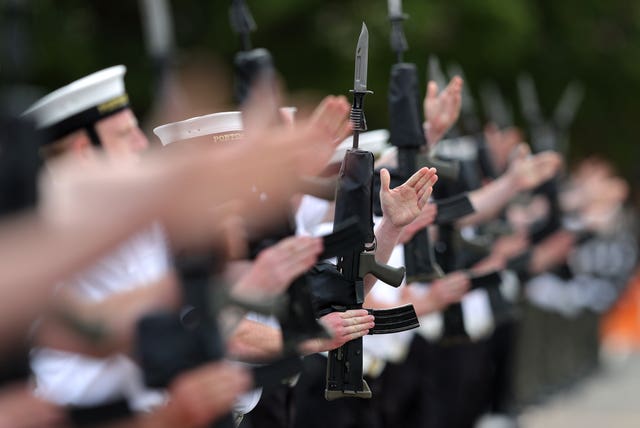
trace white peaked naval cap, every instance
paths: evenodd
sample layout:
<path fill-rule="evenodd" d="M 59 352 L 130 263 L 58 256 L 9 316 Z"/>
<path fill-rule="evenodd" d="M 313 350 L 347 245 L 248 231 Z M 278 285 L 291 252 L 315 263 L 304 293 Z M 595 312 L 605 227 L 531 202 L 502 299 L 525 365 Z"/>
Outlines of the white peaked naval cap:
<path fill-rule="evenodd" d="M 389 132 L 383 129 L 359 133 L 359 143 L 358 145 L 361 150 L 369 151 L 376 155 L 380 154 L 391 146 L 388 144 L 389 136 Z M 329 163 L 337 163 L 342 161 L 348 149 L 351 149 L 353 145 L 353 137 L 351 136 L 342 141 L 336 149 Z"/>
<path fill-rule="evenodd" d="M 46 131 L 49 142 L 57 139 L 79 129 L 91 126 L 99 120 L 116 113 L 129 106 L 129 102 L 124 83 L 125 66 L 119 65 L 101 70 L 73 82 L 45 96 L 30 107 L 23 115 L 34 122 L 37 129 Z"/>
<path fill-rule="evenodd" d="M 161 140 L 163 146 L 176 142 L 210 135 L 214 136 L 217 134 L 230 134 L 219 137 L 227 140 L 240 138 L 243 128 L 242 113 L 238 111 L 232 111 L 230 112 L 221 112 L 192 118 L 159 126 L 153 129 L 154 134 Z M 211 140 L 217 140 L 213 136 Z"/>
<path fill-rule="evenodd" d="M 154 128 L 153 131 L 160 140 L 164 146 L 179 141 L 187 140 L 212 135 L 211 140 L 217 142 L 231 141 L 240 139 L 243 128 L 242 112 L 238 111 L 229 111 L 210 114 L 170 123 Z M 294 107 L 281 107 L 280 110 L 282 114 L 292 118 L 297 109 Z"/>

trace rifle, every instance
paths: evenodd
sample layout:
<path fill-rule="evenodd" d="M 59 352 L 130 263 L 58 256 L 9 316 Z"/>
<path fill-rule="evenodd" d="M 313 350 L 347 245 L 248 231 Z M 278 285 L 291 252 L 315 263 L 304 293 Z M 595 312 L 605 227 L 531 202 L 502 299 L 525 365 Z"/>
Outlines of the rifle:
<path fill-rule="evenodd" d="M 522 111 L 528 125 L 532 148 L 535 153 L 547 150 L 557 151 L 561 149 L 566 156 L 568 150 L 567 137 L 568 129 L 576 113 L 583 96 L 583 90 L 579 83 L 572 82 L 568 85 L 559 102 L 552 118 L 548 120 L 544 117 L 539 104 L 534 82 L 531 76 L 526 73 L 518 77 L 517 85 Z M 560 227 L 562 214 L 558 198 L 559 177 L 557 176 L 542 185 L 533 192 L 544 194 L 550 203 L 550 215 L 546 222 L 537 225 L 530 231 L 532 242 L 537 243 L 555 231 Z"/>
<path fill-rule="evenodd" d="M 327 265 L 318 267 L 314 287 L 324 298 L 315 300 L 319 315 L 333 311 L 344 311 L 350 309 L 361 309 L 364 301 L 364 277 L 370 273 L 385 282 L 396 287 L 401 284 L 404 276 L 404 269 L 378 264 L 375 260 L 375 241 L 372 216 L 373 167 L 374 157 L 372 153 L 358 148 L 359 134 L 367 129 L 363 107 L 365 94 L 373 93 L 367 89 L 368 29 L 363 23 L 356 50 L 355 61 L 355 73 L 351 117 L 354 127 L 353 148 L 347 151 L 340 169 L 336 200 L 334 231 L 355 217 L 363 230 L 363 238 L 353 247 L 339 255 L 337 266 Z M 371 398 L 371 390 L 362 376 L 362 337 L 348 342 L 339 348 L 328 353 L 325 399 L 330 400 L 345 397 Z M 413 307 L 409 305 L 404 307 L 379 311 L 370 311 L 376 318 L 376 327 L 372 333 L 388 333 L 407 330 L 419 326 Z"/>
<path fill-rule="evenodd" d="M 418 170 L 418 155 L 421 149 L 425 144 L 425 139 L 420 112 L 420 104 L 417 73 L 417 68 L 415 64 L 402 62 L 402 55 L 408 48 L 401 23 L 408 17 L 402 11 L 401 0 L 389 0 L 389 19 L 392 25 L 391 38 L 391 47 L 397 54 L 398 62 L 392 66 L 389 87 L 390 143 L 397 147 L 398 166 L 396 180 L 402 183 Z M 407 274 L 407 282 L 424 282 L 444 276 L 443 269 L 436 263 L 427 227 L 416 233 L 409 242 L 404 244 L 404 255 Z"/>
<path fill-rule="evenodd" d="M 236 101 L 241 104 L 245 102 L 253 86 L 259 81 L 267 81 L 271 87 L 275 86 L 275 69 L 270 52 L 261 48 L 256 49 L 252 48 L 250 33 L 256 30 L 257 26 L 249 9 L 244 0 L 232 0 L 229 12 L 231 27 L 239 36 L 243 50 L 239 51 L 234 58 L 235 83 L 234 84 Z M 304 340 L 312 338 L 325 338 L 329 335 L 324 328 L 314 317 L 311 292 L 308 283 L 307 275 L 303 274 L 294 280 L 286 292 L 289 303 L 286 310 L 279 318 L 283 333 L 284 344 L 286 353 L 293 353 L 298 343 Z M 282 239 L 295 234 L 295 228 L 292 213 L 288 208 L 283 208 L 280 220 L 268 230 L 260 232 L 260 236 L 255 236 L 250 245 L 250 251 L 252 259 L 262 250 Z M 331 187 L 331 183 L 327 184 L 328 180 L 319 178 L 302 181 L 310 194 L 327 193 L 327 187 Z M 277 121 L 278 115 L 273 103 L 274 109 L 271 113 Z M 268 199 L 263 203 L 280 204 L 282 201 L 270 201 Z M 329 257 L 336 255 L 332 253 Z"/>
<path fill-rule="evenodd" d="M 222 333 L 218 323 L 218 318 L 224 308 L 231 306 L 268 315 L 281 311 L 286 302 L 281 299 L 264 302 L 250 302 L 234 299 L 221 290 L 222 285 L 215 283 L 214 273 L 220 270 L 219 260 L 209 254 L 199 255 L 182 255 L 176 262 L 181 281 L 184 306 L 180 314 L 161 311 L 146 315 L 139 321 L 137 330 L 138 346 L 137 352 L 143 369 L 146 385 L 153 387 L 165 387 L 180 373 L 211 361 L 218 361 L 224 358 L 226 352 Z M 281 380 L 293 376 L 302 369 L 301 359 L 296 356 L 286 356 L 270 364 L 252 369 L 253 384 L 257 387 L 271 388 L 280 384 Z M 217 428 L 230 428 L 234 426 L 230 414 L 213 425 Z"/>
<path fill-rule="evenodd" d="M 275 69 L 271 55 L 269 51 L 263 48 L 252 48 L 250 33 L 257 29 L 256 23 L 249 9 L 244 0 L 232 0 L 229 13 L 232 30 L 237 33 L 240 39 L 243 49 L 237 53 L 234 58 L 234 70 L 235 74 L 234 91 L 236 101 L 241 104 L 245 101 L 253 85 L 258 81 L 262 79 L 271 80 L 275 78 Z"/>
<path fill-rule="evenodd" d="M 456 159 L 460 165 L 460 177 L 455 182 L 444 177 L 438 184 L 435 190 L 437 202 L 441 202 L 443 210 L 439 207 L 435 223 L 440 226 L 440 242 L 444 250 L 439 254 L 446 271 L 451 271 L 464 269 L 470 265 L 467 257 L 462 257 L 461 251 L 479 259 L 488 247 L 481 248 L 477 245 L 472 245 L 463 238 L 451 222 L 459 218 L 455 209 L 452 213 L 448 206 L 451 202 L 460 199 L 465 202 L 467 192 L 479 188 L 482 184 L 482 178 L 495 178 L 497 175 L 486 144 L 474 103 L 467 84 L 463 87 L 461 120 L 465 133 L 471 136 L 460 137 L 462 131 L 454 127 L 452 134 L 459 137 L 455 139 L 441 142 L 436 150 L 436 156 L 441 156 L 450 161 Z M 471 289 L 482 288 L 488 293 L 494 318 L 498 322 L 510 317 L 512 311 L 509 303 L 503 298 L 498 287 L 502 281 L 498 271 L 479 276 L 468 273 L 471 283 Z M 444 322 L 443 341 L 468 340 L 468 335 L 465 330 L 461 305 L 457 303 L 448 307 L 443 314 Z M 431 56 L 429 60 L 429 77 L 440 85 L 444 85 L 444 74 L 441 69 L 437 57 Z M 457 75 L 464 77 L 461 67 L 455 65 L 450 68 L 450 77 Z M 474 211 L 469 204 L 469 210 L 466 214 Z M 478 240 L 477 243 L 486 243 L 486 240 Z M 460 153 L 467 153 L 461 157 Z"/>
<path fill-rule="evenodd" d="M 153 78 L 153 92 L 156 105 L 167 97 L 168 87 L 171 71 L 171 62 L 174 54 L 175 46 L 173 19 L 171 11 L 171 7 L 167 0 L 138 0 L 141 13 L 146 48 L 152 62 Z"/>

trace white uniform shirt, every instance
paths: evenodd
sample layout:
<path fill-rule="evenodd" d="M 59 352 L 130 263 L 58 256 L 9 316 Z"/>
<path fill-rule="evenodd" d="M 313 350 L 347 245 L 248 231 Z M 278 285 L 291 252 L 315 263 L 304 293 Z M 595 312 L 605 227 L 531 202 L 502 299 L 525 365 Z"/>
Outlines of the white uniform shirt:
<path fill-rule="evenodd" d="M 164 402 L 164 393 L 147 389 L 144 385 L 141 371 L 137 365 L 127 357 L 119 354 L 106 358 L 93 358 L 82 355 L 50 349 L 35 349 L 31 356 L 31 365 L 36 381 L 36 393 L 49 400 L 62 405 L 92 406 L 125 397 L 134 410 L 147 410 Z M 81 296 L 94 301 L 100 301 L 111 295 L 143 286 L 159 279 L 168 272 L 170 264 L 169 255 L 163 230 L 158 223 L 132 237 L 118 248 L 89 269 L 78 274 L 60 286 L 73 288 Z"/>

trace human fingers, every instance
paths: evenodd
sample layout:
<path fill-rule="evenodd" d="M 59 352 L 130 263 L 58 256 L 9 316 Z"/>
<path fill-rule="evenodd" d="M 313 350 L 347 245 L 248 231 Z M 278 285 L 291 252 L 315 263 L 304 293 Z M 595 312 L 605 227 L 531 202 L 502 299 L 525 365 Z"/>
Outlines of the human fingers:
<path fill-rule="evenodd" d="M 310 123 L 314 123 L 317 121 L 321 120 L 322 117 L 328 105 L 334 97 L 331 95 L 329 95 L 324 98 L 321 101 L 315 109 L 314 109 L 310 118 Z"/>
<path fill-rule="evenodd" d="M 289 277 L 293 278 L 309 269 L 317 260 L 318 255 L 322 252 L 322 242 L 320 238 L 314 238 L 314 240 L 306 243 L 300 243 L 284 254 L 283 266 L 285 267 L 285 271 L 290 271 L 293 273 Z"/>
<path fill-rule="evenodd" d="M 344 341 L 345 343 L 365 336 L 369 333 L 369 329 L 365 329 L 360 331 L 354 332 L 344 337 Z"/>
<path fill-rule="evenodd" d="M 348 120 L 349 104 L 344 96 L 327 96 L 314 112 L 312 116 L 311 125 L 317 127 L 322 131 L 327 133 L 334 141 L 340 138 L 349 129 Z"/>
<path fill-rule="evenodd" d="M 434 81 L 429 81 L 427 89 L 427 98 L 430 99 L 434 99 L 437 97 L 438 93 L 438 88 L 439 90 L 437 83 Z"/>
<path fill-rule="evenodd" d="M 554 152 L 542 152 L 537 155 L 534 163 L 536 170 L 539 170 L 542 175 L 549 178 L 555 174 L 558 170 L 562 164 L 562 157 L 558 153 Z"/>
<path fill-rule="evenodd" d="M 438 175 L 433 175 L 426 184 L 426 185 L 422 187 L 418 193 L 419 205 L 421 208 L 428 205 L 428 201 L 431 196 L 433 188 L 438 179 Z"/>
<path fill-rule="evenodd" d="M 366 315 L 353 316 L 345 318 L 342 318 L 342 325 L 345 327 L 363 325 L 368 325 L 375 322 L 374 316 L 367 313 Z"/>
<path fill-rule="evenodd" d="M 435 174 L 435 169 L 431 168 L 423 167 L 414 173 L 404 184 L 411 187 L 417 188 L 425 184 L 432 175 Z"/>
<path fill-rule="evenodd" d="M 514 156 L 514 160 L 522 160 L 524 159 L 531 154 L 531 150 L 528 145 L 524 143 L 519 143 L 513 150 L 513 154 L 510 156 Z"/>
<path fill-rule="evenodd" d="M 322 239 L 318 237 L 291 237 L 280 249 L 280 257 L 284 258 L 283 263 L 298 263 L 302 260 L 306 259 L 310 257 L 314 259 L 319 255 L 323 247 Z"/>
<path fill-rule="evenodd" d="M 411 225 L 413 227 L 417 230 L 422 229 L 422 228 L 431 224 L 435 218 L 437 210 L 436 205 L 432 203 L 426 203 L 422 208 L 420 213 L 416 219 Z"/>
<path fill-rule="evenodd" d="M 459 271 L 455 271 L 450 273 L 449 273 L 443 278 L 442 279 L 443 282 L 450 283 L 455 283 L 463 280 L 467 278 L 468 278 L 468 274 L 465 272 Z"/>
<path fill-rule="evenodd" d="M 447 90 L 452 91 L 461 91 L 464 83 L 463 79 L 459 76 L 454 76 L 450 81 L 447 87 Z"/>
<path fill-rule="evenodd" d="M 453 303 L 459 302 L 464 296 L 468 291 L 468 287 L 450 287 L 447 291 L 446 301 L 450 304 Z"/>
<path fill-rule="evenodd" d="M 438 179 L 438 177 L 435 172 L 435 168 L 431 168 L 423 178 L 417 183 L 415 187 L 418 193 L 418 197 L 420 198 L 424 192 L 428 190 L 430 191 L 431 187 L 435 184 Z"/>
<path fill-rule="evenodd" d="M 385 168 L 384 168 L 380 170 L 381 188 L 381 192 L 390 192 L 390 175 L 389 171 Z"/>
<path fill-rule="evenodd" d="M 342 312 L 339 312 L 341 318 L 346 319 L 346 318 L 357 317 L 365 316 L 369 314 L 369 312 L 365 309 L 353 309 Z"/>
<path fill-rule="evenodd" d="M 342 336 L 373 327 L 374 323 L 374 317 L 365 310 L 359 310 L 357 311 L 336 312 L 325 315 L 321 319 L 321 320 L 335 336 Z"/>

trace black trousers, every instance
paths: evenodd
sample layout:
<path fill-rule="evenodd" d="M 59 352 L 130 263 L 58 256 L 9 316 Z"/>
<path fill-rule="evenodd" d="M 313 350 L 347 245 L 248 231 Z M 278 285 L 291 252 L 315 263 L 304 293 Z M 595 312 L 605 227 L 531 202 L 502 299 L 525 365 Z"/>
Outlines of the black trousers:
<path fill-rule="evenodd" d="M 327 359 L 320 355 L 312 355 L 304 359 L 302 373 L 298 383 L 294 389 L 295 415 L 293 428 L 381 428 L 380 418 L 375 409 L 373 400 L 353 398 L 344 398 L 332 401 L 326 401 L 324 397 Z M 380 393 L 378 382 L 367 378 L 367 382 L 372 390 L 374 397 Z"/>
<path fill-rule="evenodd" d="M 243 418 L 240 428 L 289 428 L 293 426 L 294 413 L 293 396 L 293 388 L 287 384 L 283 384 L 266 392 L 261 396 L 260 400 L 255 408 Z"/>

